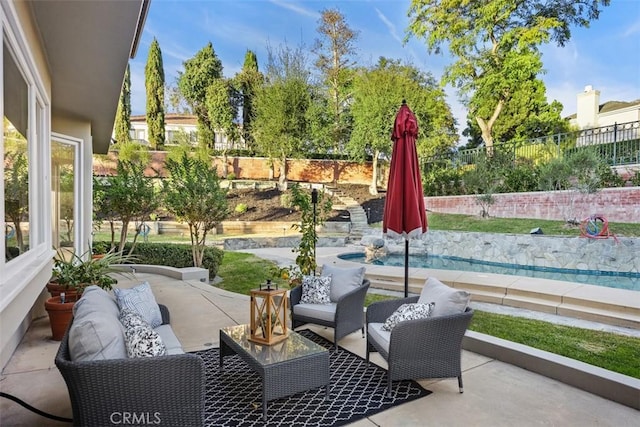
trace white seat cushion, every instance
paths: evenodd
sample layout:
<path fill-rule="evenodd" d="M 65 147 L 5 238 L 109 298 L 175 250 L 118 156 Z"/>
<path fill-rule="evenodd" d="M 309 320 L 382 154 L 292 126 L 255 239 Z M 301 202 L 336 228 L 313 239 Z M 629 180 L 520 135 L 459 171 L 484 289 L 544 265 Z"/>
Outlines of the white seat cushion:
<path fill-rule="evenodd" d="M 173 330 L 170 325 L 164 324 L 154 329 L 158 334 L 162 340 L 166 348 L 168 355 L 183 354 L 184 352 L 180 343 Z"/>
<path fill-rule="evenodd" d="M 335 314 L 337 305 L 335 303 L 325 304 L 308 304 L 303 303 L 294 305 L 293 312 L 297 315 L 323 320 L 329 322 L 334 322 L 335 318 Z"/>
<path fill-rule="evenodd" d="M 375 342 L 383 347 L 388 354 L 389 348 L 391 332 L 382 329 L 384 323 L 369 323 L 367 326 L 367 331 L 370 336 Z"/>
<path fill-rule="evenodd" d="M 418 300 L 418 303 L 428 304 L 433 302 L 435 305 L 432 310 L 430 317 L 434 317 L 446 315 L 457 314 L 464 312 L 468 305 L 470 298 L 470 293 L 466 291 L 452 288 L 444 284 L 434 277 L 429 277 L 425 282 Z"/>

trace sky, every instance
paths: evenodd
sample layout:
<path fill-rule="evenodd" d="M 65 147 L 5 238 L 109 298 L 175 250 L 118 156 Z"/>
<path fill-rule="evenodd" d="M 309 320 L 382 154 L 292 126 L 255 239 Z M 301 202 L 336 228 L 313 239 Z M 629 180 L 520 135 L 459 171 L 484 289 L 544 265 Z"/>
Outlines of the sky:
<path fill-rule="evenodd" d="M 338 9 L 343 15 L 348 26 L 359 33 L 354 45 L 357 51 L 355 59 L 359 65 L 374 65 L 381 56 L 406 61 L 431 74 L 439 80 L 445 68 L 452 61 L 445 51 L 441 54 L 428 54 L 424 41 L 413 37 L 406 44 L 404 40 L 409 21 L 407 15 L 411 0 L 152 0 L 142 36 L 136 56 L 131 62 L 131 93 L 132 111 L 134 115 L 145 114 L 144 69 L 152 39 L 157 38 L 162 53 L 166 83 L 174 83 L 185 62 L 210 42 L 222 63 L 224 77 L 232 77 L 241 69 L 246 51 L 251 50 L 257 54 L 259 67 L 265 68 L 268 46 L 275 48 L 285 44 L 294 49 L 301 45 L 310 50 L 318 36 L 317 29 L 321 11 L 325 9 Z M 571 40 L 563 47 L 550 44 L 541 47 L 543 65 L 546 73 L 540 76 L 546 85 L 548 101 L 559 100 L 564 106 L 563 117 L 576 113 L 576 96 L 588 85 L 601 92 L 599 101 L 632 101 L 640 99 L 640 0 L 611 0 L 611 4 L 602 11 L 598 20 L 592 21 L 589 28 L 573 27 Z M 458 132 L 462 132 L 466 124 L 466 110 L 460 102 L 454 87 L 446 86 L 447 101 L 458 123 Z M 313 54 L 309 53 L 310 66 L 313 61 Z"/>

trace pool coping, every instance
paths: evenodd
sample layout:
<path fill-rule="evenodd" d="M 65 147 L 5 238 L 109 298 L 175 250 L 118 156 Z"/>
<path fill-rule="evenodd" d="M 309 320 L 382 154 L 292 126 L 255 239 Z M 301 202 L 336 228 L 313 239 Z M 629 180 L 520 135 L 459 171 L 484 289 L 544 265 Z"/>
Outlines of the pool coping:
<path fill-rule="evenodd" d="M 541 279 L 522 276 L 514 276 L 491 273 L 469 272 L 409 267 L 409 292 L 419 294 L 426 279 L 432 275 L 449 286 L 470 292 L 472 301 L 484 302 L 538 311 L 546 313 L 572 317 L 616 326 L 640 329 L 640 299 L 636 291 L 548 279 Z M 366 277 L 370 280 L 372 288 L 396 291 L 404 291 L 404 267 L 382 266 L 366 264 Z M 362 266 L 362 263 L 341 259 L 337 255 L 330 260 L 337 265 Z"/>

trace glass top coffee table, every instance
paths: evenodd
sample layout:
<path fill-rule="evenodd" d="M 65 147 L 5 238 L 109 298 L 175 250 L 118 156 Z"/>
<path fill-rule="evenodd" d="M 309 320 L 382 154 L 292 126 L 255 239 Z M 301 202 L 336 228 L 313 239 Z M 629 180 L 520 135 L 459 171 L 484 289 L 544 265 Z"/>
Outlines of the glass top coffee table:
<path fill-rule="evenodd" d="M 267 402 L 314 388 L 325 386 L 327 398 L 329 395 L 329 351 L 323 347 L 307 339 L 294 331 L 290 331 L 288 338 L 276 344 L 268 346 L 249 341 L 250 333 L 250 325 L 239 325 L 220 329 L 220 368 L 222 372 L 224 356 L 238 354 L 249 366 L 252 370 L 260 375 L 262 380 L 262 398 L 263 420 L 267 418 Z"/>

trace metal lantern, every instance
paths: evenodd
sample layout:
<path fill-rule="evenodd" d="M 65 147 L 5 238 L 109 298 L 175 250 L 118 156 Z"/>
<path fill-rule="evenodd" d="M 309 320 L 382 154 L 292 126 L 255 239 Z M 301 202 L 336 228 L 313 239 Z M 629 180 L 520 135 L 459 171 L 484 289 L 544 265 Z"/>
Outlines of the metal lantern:
<path fill-rule="evenodd" d="M 280 342 L 288 337 L 287 320 L 287 298 L 285 289 L 279 289 L 268 280 L 265 285 L 261 285 L 259 289 L 250 290 L 250 341 L 261 344 L 270 345 Z"/>

